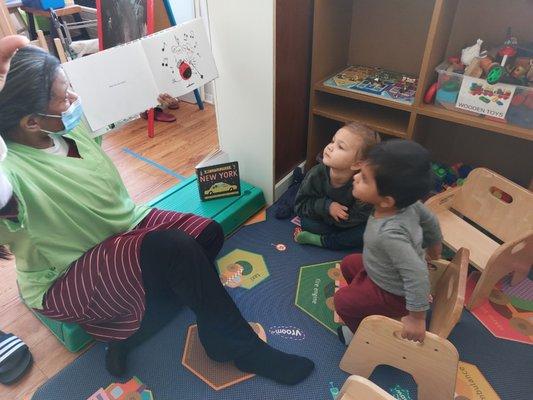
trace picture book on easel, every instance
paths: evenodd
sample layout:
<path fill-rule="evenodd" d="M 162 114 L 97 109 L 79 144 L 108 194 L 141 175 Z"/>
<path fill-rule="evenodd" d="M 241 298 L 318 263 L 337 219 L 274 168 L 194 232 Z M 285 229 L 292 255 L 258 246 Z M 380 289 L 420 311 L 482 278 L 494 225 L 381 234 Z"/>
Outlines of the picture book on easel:
<path fill-rule="evenodd" d="M 209 154 L 196 166 L 196 170 L 200 199 L 204 201 L 225 197 L 236 196 L 240 196 L 240 180 L 238 162 L 234 161 L 230 162 L 228 154 L 219 149 L 216 149 Z"/>
<path fill-rule="evenodd" d="M 88 56 L 74 60 L 63 65 L 74 89 L 81 97 L 88 122 L 93 130 L 97 130 L 117 121 L 122 120 L 157 105 L 158 94 L 167 93 L 175 97 L 189 93 L 216 78 L 218 74 L 202 20 L 196 19 L 180 25 L 163 30 L 147 37 Z"/>

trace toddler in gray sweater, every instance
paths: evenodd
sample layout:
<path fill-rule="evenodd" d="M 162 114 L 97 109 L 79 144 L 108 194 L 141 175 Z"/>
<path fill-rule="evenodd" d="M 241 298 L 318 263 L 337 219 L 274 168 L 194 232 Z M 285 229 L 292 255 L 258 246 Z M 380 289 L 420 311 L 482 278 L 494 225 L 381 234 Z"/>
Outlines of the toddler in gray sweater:
<path fill-rule="evenodd" d="M 402 319 L 404 326 L 401 337 L 417 341 L 423 341 L 426 327 L 425 322 L 426 312 L 429 308 L 429 294 L 430 288 L 426 258 L 439 259 L 442 249 L 440 227 L 436 218 L 419 200 L 427 195 L 430 187 L 431 176 L 429 152 L 417 143 L 404 140 L 390 140 L 379 144 L 371 150 L 359 174 L 354 176 L 353 194 L 358 200 L 374 205 L 374 210 L 368 220 L 364 235 L 363 253 L 347 256 L 340 266 L 348 285 L 336 292 L 334 299 L 336 311 L 349 329 L 339 330 L 340 339 L 345 341 L 366 316 L 377 314 Z"/>

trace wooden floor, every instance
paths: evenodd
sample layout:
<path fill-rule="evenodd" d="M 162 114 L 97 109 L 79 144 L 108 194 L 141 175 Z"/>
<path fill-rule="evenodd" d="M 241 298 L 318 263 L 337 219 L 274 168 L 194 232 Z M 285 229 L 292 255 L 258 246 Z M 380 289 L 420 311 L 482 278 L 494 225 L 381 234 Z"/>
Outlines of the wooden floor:
<path fill-rule="evenodd" d="M 145 202 L 179 182 L 178 179 L 124 152 L 125 147 L 186 177 L 194 173 L 194 166 L 218 144 L 214 107 L 209 105 L 201 112 L 196 106 L 182 102 L 180 109 L 172 112 L 177 116 L 177 122 L 171 123 L 155 122 L 156 132 L 154 139 L 147 138 L 146 121 L 140 119 L 131 122 L 104 137 L 103 147 L 116 164 L 133 199 L 139 203 Z M 34 363 L 30 372 L 16 384 L 11 386 L 0 385 L 0 400 L 29 399 L 36 389 L 80 355 L 68 352 L 56 339 L 32 314 L 20 301 L 17 290 L 14 262 L 1 261 L 0 266 L 0 330 L 12 333 L 23 339 L 30 348 L 34 358 Z"/>

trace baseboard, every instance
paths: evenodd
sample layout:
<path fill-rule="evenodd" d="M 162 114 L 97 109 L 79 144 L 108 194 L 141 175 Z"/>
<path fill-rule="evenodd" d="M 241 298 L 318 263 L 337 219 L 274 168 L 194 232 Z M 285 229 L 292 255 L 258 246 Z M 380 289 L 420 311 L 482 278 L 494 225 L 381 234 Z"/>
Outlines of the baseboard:
<path fill-rule="evenodd" d="M 214 104 L 214 95 L 211 93 L 205 93 L 205 98 L 204 102 L 211 104 Z"/>
<path fill-rule="evenodd" d="M 285 176 L 279 181 L 276 184 L 274 190 L 274 201 L 276 201 L 283 195 L 290 185 L 291 185 L 292 181 L 293 172 L 291 171 L 290 173 Z M 305 160 L 298 165 L 298 167 L 302 170 L 302 174 L 303 173 L 305 165 Z"/>

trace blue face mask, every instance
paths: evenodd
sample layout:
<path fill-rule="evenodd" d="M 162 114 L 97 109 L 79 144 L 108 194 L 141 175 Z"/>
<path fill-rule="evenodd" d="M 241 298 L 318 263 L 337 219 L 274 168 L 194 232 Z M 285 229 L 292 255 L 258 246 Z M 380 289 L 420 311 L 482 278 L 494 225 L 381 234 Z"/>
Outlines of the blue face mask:
<path fill-rule="evenodd" d="M 42 114 L 38 114 L 47 117 L 61 118 L 63 124 L 65 128 L 64 131 L 55 132 L 47 131 L 42 129 L 43 132 L 50 134 L 64 134 L 69 132 L 75 128 L 80 122 L 83 115 L 83 111 L 80 98 L 71 103 L 70 107 L 60 115 Z"/>

